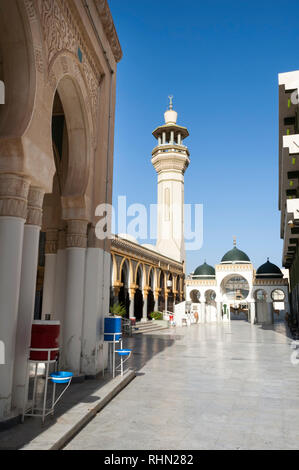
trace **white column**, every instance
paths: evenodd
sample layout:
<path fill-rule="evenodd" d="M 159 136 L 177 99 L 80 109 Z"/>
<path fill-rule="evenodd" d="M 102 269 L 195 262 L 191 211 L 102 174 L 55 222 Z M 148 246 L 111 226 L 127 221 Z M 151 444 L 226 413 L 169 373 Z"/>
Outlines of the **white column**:
<path fill-rule="evenodd" d="M 201 319 L 202 323 L 206 323 L 206 303 L 205 301 L 201 301 Z"/>
<path fill-rule="evenodd" d="M 56 272 L 57 252 L 57 246 L 58 230 L 47 230 L 46 236 L 45 259 L 44 279 L 43 288 L 42 320 L 46 318 L 46 315 L 50 314 L 53 321 L 55 314 L 55 282 L 57 271 Z"/>
<path fill-rule="evenodd" d="M 217 321 L 220 322 L 222 321 L 222 314 L 221 316 L 222 311 L 222 307 L 221 302 L 217 302 Z"/>
<path fill-rule="evenodd" d="M 174 131 L 171 131 L 170 136 L 170 143 L 174 143 Z"/>
<path fill-rule="evenodd" d="M 129 310 L 129 318 L 134 317 L 134 305 L 135 289 L 133 288 L 129 288 L 129 297 L 130 301 Z"/>
<path fill-rule="evenodd" d="M 66 247 L 66 235 L 64 230 L 60 230 L 58 236 L 58 242 L 56 260 L 55 284 L 54 293 L 54 305 L 53 310 L 55 315 L 54 319 L 60 321 L 60 347 L 63 347 L 62 341 L 63 335 L 63 330 L 65 311 L 65 299 L 66 277 L 66 262 L 67 258 Z M 54 245 L 52 249 L 55 249 Z"/>
<path fill-rule="evenodd" d="M 87 240 L 86 232 L 87 230 L 87 222 L 80 220 L 69 220 L 67 230 L 66 278 L 65 309 L 63 352 L 63 360 L 65 367 L 78 376 L 80 373 L 80 368 L 82 341 L 83 307 L 84 297 L 85 269 L 86 246 Z"/>
<path fill-rule="evenodd" d="M 162 132 L 162 144 L 165 144 L 166 142 L 166 132 Z"/>
<path fill-rule="evenodd" d="M 109 312 L 109 297 L 104 299 L 104 291 L 109 291 L 104 284 L 105 279 L 109 279 L 110 269 L 110 262 L 111 258 L 110 253 L 106 252 L 102 249 L 94 247 L 88 247 L 86 254 L 86 272 L 85 283 L 84 312 L 82 338 L 83 338 L 82 345 L 81 372 L 90 377 L 95 377 L 100 370 L 100 364 L 103 360 L 102 348 L 103 338 L 103 319 Z"/>
<path fill-rule="evenodd" d="M 158 311 L 159 307 L 158 302 L 158 296 L 155 296 L 154 299 L 154 310 L 157 311 Z"/>
<path fill-rule="evenodd" d="M 250 320 L 251 324 L 254 324 L 255 323 L 256 313 L 256 306 L 255 302 L 251 302 L 250 305 Z"/>
<path fill-rule="evenodd" d="M 178 144 L 181 145 L 182 144 L 181 133 L 178 133 Z"/>
<path fill-rule="evenodd" d="M 0 341 L 4 344 L 5 352 L 5 364 L 0 366 L 0 422 L 11 417 L 11 407 L 13 374 L 15 354 L 16 330 L 18 311 L 22 256 L 24 225 L 27 215 L 27 200 L 29 188 L 29 182 L 24 178 L 17 175 L 9 174 L 0 174 L 0 284 Z"/>
<path fill-rule="evenodd" d="M 148 320 L 147 316 L 148 298 L 148 290 L 143 289 L 143 316 L 141 321 L 143 322 L 147 322 Z"/>
<path fill-rule="evenodd" d="M 34 310 L 36 287 L 36 283 L 39 243 L 40 231 L 42 220 L 42 208 L 44 191 L 38 188 L 31 187 L 29 193 L 27 219 L 24 230 L 22 262 L 18 314 L 15 354 L 14 379 L 13 382 L 13 406 L 22 412 L 25 396 L 25 391 L 27 367 L 27 363 L 31 338 L 31 332 Z"/>

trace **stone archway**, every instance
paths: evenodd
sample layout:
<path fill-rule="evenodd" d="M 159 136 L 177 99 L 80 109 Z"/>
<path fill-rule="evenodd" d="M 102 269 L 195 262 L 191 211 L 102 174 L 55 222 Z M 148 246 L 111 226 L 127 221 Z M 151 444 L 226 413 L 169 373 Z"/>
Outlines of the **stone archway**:
<path fill-rule="evenodd" d="M 206 290 L 204 295 L 205 297 L 205 308 L 206 322 L 216 322 L 217 320 L 217 310 L 216 297 L 216 293 L 213 289 L 210 289 Z"/>
<path fill-rule="evenodd" d="M 118 298 L 118 302 L 126 307 L 126 315 L 128 319 L 129 317 L 129 308 L 130 304 L 129 293 L 129 268 L 128 261 L 125 259 L 123 263 L 122 262 L 120 278 L 122 285 L 119 290 Z"/>
<path fill-rule="evenodd" d="M 153 312 L 155 307 L 154 290 L 154 269 L 152 268 L 151 267 L 149 272 L 148 279 L 148 283 L 149 291 L 148 289 L 147 309 L 147 319 L 149 320 L 153 319 L 151 317 L 151 313 Z"/>
<path fill-rule="evenodd" d="M 136 273 L 136 288 L 134 298 L 134 315 L 136 319 L 136 321 L 140 321 L 142 319 L 143 313 L 143 296 L 142 292 L 143 284 L 143 273 L 140 264 L 137 268 Z"/>
<path fill-rule="evenodd" d="M 229 319 L 234 320 L 243 320 L 248 321 L 249 317 L 249 311 L 247 299 L 248 299 L 250 289 L 249 284 L 245 277 L 237 273 L 232 273 L 223 279 L 220 286 L 223 298 L 224 314 L 228 315 Z"/>

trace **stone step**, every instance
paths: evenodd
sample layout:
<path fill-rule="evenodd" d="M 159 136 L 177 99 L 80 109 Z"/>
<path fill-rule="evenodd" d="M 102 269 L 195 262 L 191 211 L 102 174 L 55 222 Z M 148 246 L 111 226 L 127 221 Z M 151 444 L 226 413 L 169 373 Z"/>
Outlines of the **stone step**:
<path fill-rule="evenodd" d="M 141 323 L 141 322 L 136 324 L 136 328 L 139 328 L 135 330 L 133 326 L 133 334 L 138 334 L 145 333 L 167 329 L 165 326 L 157 324 L 151 322 L 147 322 Z"/>
<path fill-rule="evenodd" d="M 157 331 L 169 329 L 165 327 L 157 327 L 155 328 L 149 329 L 141 331 L 140 330 L 136 330 L 131 333 L 134 335 L 141 334 L 145 334 L 152 333 Z"/>

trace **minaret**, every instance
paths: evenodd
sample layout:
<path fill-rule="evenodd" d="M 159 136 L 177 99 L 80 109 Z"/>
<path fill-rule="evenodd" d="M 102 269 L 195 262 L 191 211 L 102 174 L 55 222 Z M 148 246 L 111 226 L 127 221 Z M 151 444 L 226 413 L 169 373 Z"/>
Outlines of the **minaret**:
<path fill-rule="evenodd" d="M 157 250 L 164 255 L 181 262 L 185 260 L 184 227 L 184 174 L 189 164 L 189 152 L 183 141 L 189 134 L 187 128 L 176 125 L 177 119 L 177 112 L 173 110 L 172 96 L 169 96 L 170 101 L 169 108 L 164 114 L 165 124 L 154 130 L 153 135 L 158 141 L 158 145 L 152 150 L 152 163 L 158 175 L 158 206 L 157 241 Z"/>

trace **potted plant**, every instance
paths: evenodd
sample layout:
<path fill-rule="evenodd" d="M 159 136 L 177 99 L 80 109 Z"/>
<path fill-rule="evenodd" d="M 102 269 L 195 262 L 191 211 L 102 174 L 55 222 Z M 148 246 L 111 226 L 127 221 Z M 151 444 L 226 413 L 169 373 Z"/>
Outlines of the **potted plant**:
<path fill-rule="evenodd" d="M 126 309 L 124 305 L 124 304 L 117 302 L 118 303 L 114 303 L 112 307 L 110 309 L 110 315 L 112 316 L 119 317 L 123 318 L 126 314 Z"/>

